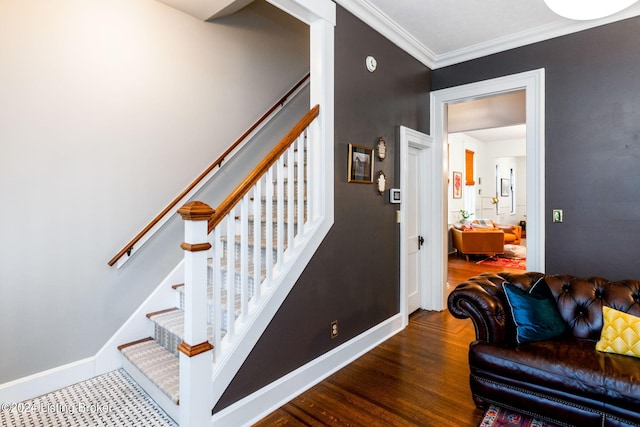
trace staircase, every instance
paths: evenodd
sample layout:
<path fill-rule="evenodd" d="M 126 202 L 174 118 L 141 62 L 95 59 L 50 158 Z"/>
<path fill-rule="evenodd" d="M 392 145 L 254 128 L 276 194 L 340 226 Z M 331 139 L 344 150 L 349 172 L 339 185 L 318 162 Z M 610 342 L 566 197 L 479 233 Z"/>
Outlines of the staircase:
<path fill-rule="evenodd" d="M 153 337 L 145 337 L 118 347 L 122 355 L 123 367 L 172 418 L 180 423 L 186 412 L 209 411 L 202 419 L 211 420 L 211 410 L 224 391 L 297 279 L 297 274 L 290 274 L 308 249 L 310 239 L 315 233 L 322 218 L 320 206 L 316 207 L 307 197 L 321 190 L 312 185 L 314 176 L 322 175 L 322 170 L 313 170 L 308 159 L 319 152 L 319 147 L 313 146 L 313 124 L 319 113 L 317 105 L 299 123 L 215 211 L 206 222 L 207 242 L 183 243 L 186 257 L 191 255 L 190 250 L 205 253 L 199 268 L 205 270 L 206 283 L 198 284 L 198 272 L 189 272 L 189 266 L 196 264 L 185 261 L 185 283 L 174 283 L 175 306 L 146 315 L 153 328 Z M 183 363 L 191 363 L 191 356 L 186 356 L 180 347 L 185 344 L 185 329 L 192 331 L 206 331 L 204 357 L 209 361 L 202 373 L 188 368 L 192 378 L 211 378 L 209 389 L 200 394 L 208 397 L 201 408 L 191 406 L 187 409 L 179 407 L 193 402 L 184 402 L 185 391 L 181 389 L 180 371 Z M 206 324 L 185 324 L 185 318 L 196 318 L 198 312 L 206 313 Z M 186 222 L 185 241 L 194 236 Z M 195 209 L 211 209 L 199 202 L 194 202 Z M 183 377 L 183 388 L 190 382 Z M 196 359 L 204 356 L 197 352 Z"/>

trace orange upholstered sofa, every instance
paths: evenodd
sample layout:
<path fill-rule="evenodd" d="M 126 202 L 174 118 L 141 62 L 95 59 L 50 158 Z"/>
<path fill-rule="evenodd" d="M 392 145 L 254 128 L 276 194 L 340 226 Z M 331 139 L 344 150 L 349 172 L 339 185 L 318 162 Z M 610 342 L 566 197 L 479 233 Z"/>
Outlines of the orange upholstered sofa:
<path fill-rule="evenodd" d="M 495 228 L 482 228 L 460 227 L 453 227 L 451 230 L 453 243 L 453 247 L 457 250 L 458 253 L 464 255 L 468 262 L 470 254 L 483 254 L 491 256 L 504 253 L 504 245 L 505 241 L 503 229 Z"/>
<path fill-rule="evenodd" d="M 504 231 L 504 244 L 519 245 L 521 244 L 522 232 L 522 227 L 519 225 L 506 224 L 502 224 L 496 223 L 491 220 L 476 220 L 470 225 L 474 228 L 489 229 L 498 229 Z"/>

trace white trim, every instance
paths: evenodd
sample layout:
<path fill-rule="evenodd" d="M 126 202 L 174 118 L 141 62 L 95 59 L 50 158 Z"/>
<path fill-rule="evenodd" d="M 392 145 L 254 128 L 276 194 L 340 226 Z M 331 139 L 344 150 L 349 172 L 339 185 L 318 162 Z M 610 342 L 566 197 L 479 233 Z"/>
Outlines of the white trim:
<path fill-rule="evenodd" d="M 366 0 L 334 0 L 340 5 L 377 31 L 399 47 L 432 70 L 474 59 L 511 49 L 566 35 L 629 18 L 640 15 L 640 11 L 633 9 L 624 11 L 608 17 L 597 20 L 585 21 L 564 20 L 541 26 L 481 43 L 454 51 L 437 54 L 418 40 L 378 8 Z"/>
<path fill-rule="evenodd" d="M 474 99 L 485 96 L 525 89 L 526 93 L 526 112 L 527 122 L 526 133 L 527 175 L 527 229 L 535 232 L 527 235 L 527 270 L 545 273 L 545 105 L 545 69 L 536 70 L 431 92 L 431 129 L 436 145 L 443 148 L 443 153 L 446 153 L 446 104 Z M 432 179 L 439 182 L 442 194 L 446 194 L 448 173 L 445 155 L 442 159 L 442 168 L 434 173 Z M 434 286 L 434 296 L 442 301 L 441 310 L 446 306 L 445 283 L 441 286 Z M 441 212 L 444 219 L 447 211 L 446 197 L 441 207 Z M 443 268 L 446 272 L 446 257 Z"/>
<path fill-rule="evenodd" d="M 317 21 L 325 21 L 329 23 L 334 27 L 336 23 L 336 10 L 335 5 L 332 1 L 308 0 L 266 0 L 270 3 L 299 20 L 309 25 Z"/>
<path fill-rule="evenodd" d="M 212 425 L 223 427 L 249 426 L 263 418 L 296 396 L 305 391 L 399 332 L 404 328 L 401 315 L 397 315 L 381 323 L 333 350 L 321 356 L 241 400 L 213 415 L 212 420 Z"/>
<path fill-rule="evenodd" d="M 400 185 L 402 201 L 400 208 L 400 293 L 401 297 L 400 311 L 403 316 L 404 325 L 407 325 L 409 316 L 407 300 L 407 259 L 406 240 L 407 236 L 405 202 L 408 192 L 407 171 L 408 151 L 411 146 L 421 150 L 420 159 L 420 166 L 425 172 L 439 170 L 439 163 L 435 160 L 440 158 L 433 140 L 430 136 L 400 125 Z M 421 254 L 422 276 L 422 282 L 420 286 L 421 302 L 421 308 L 430 309 L 434 307 L 430 283 L 442 283 L 443 279 L 439 275 L 439 269 L 432 267 L 439 263 L 440 258 L 438 249 L 441 245 L 440 238 L 440 228 L 441 220 L 435 220 L 439 212 L 439 199 L 443 197 L 438 187 L 425 182 L 420 207 L 420 222 L 423 228 L 422 232 L 425 236 L 426 243 Z"/>
<path fill-rule="evenodd" d="M 640 15 L 640 11 L 634 10 L 630 10 L 618 14 L 597 20 L 585 21 L 575 21 L 567 20 L 559 21 L 533 28 L 528 30 L 491 40 L 461 49 L 438 55 L 433 69 L 439 68 L 486 56 L 511 49 L 528 45 L 562 36 L 618 21 Z"/>
<path fill-rule="evenodd" d="M 0 385 L 0 402 L 18 402 L 34 398 L 50 392 L 91 378 L 96 375 L 94 370 L 95 362 L 95 357 L 91 357 L 54 368 L 12 381 Z"/>
<path fill-rule="evenodd" d="M 366 0 L 334 0 L 340 5 L 374 29 L 393 43 L 411 55 L 429 68 L 434 69 L 437 62 L 435 53 L 413 36 L 378 8 Z"/>

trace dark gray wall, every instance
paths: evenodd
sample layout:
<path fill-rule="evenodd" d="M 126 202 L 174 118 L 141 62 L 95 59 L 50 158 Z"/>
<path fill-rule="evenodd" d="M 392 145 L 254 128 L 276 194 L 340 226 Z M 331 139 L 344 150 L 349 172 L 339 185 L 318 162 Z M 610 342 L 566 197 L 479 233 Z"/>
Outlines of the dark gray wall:
<path fill-rule="evenodd" d="M 546 68 L 546 167 L 544 172 L 546 177 L 546 273 L 563 273 L 583 276 L 598 275 L 611 279 L 640 278 L 638 234 L 640 219 L 640 142 L 640 44 L 638 40 L 640 17 L 623 21 L 433 71 L 431 89 L 436 90 L 534 69 Z M 564 209 L 564 223 L 551 223 L 551 210 Z"/>
<path fill-rule="evenodd" d="M 382 169 L 389 179 L 388 187 L 399 186 L 397 166 L 398 126 L 403 125 L 428 133 L 430 71 L 424 66 L 343 9 L 338 7 L 335 41 L 335 224 L 294 288 L 215 409 L 219 410 L 329 351 L 399 312 L 399 228 L 395 221 L 396 206 L 387 202 L 388 195 L 380 196 L 373 185 L 347 183 L 347 152 L 349 143 L 373 147 L 381 135 L 387 140 L 388 158 L 375 164 L 375 174 Z M 378 70 L 373 74 L 366 70 L 364 61 L 367 55 L 374 55 L 378 61 Z M 329 335 L 332 320 L 339 321 L 339 336 L 332 340 Z"/>

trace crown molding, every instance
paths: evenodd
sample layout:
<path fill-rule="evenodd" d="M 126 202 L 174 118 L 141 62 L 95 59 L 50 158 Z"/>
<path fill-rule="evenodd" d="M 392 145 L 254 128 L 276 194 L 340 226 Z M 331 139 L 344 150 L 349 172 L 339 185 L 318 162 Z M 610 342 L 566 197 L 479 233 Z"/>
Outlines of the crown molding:
<path fill-rule="evenodd" d="M 343 7 L 419 61 L 433 70 L 523 46 L 562 36 L 633 17 L 640 15 L 640 10 L 634 9 L 628 9 L 611 16 L 597 20 L 585 21 L 576 21 L 564 19 L 545 25 L 457 50 L 438 55 L 410 34 L 382 11 L 367 0 L 333 0 L 338 4 Z"/>
<path fill-rule="evenodd" d="M 537 27 L 531 29 L 464 48 L 436 56 L 436 60 L 433 69 L 441 68 L 447 66 L 497 53 L 511 49 L 528 45 L 611 23 L 640 15 L 640 11 L 634 10 L 633 11 L 621 12 L 612 16 L 597 20 L 583 21 L 563 20 Z"/>
<path fill-rule="evenodd" d="M 426 46 L 419 41 L 379 9 L 366 0 L 333 0 L 338 4 L 343 7 L 378 32 L 419 61 L 428 67 L 433 69 L 436 62 L 436 55 Z"/>

